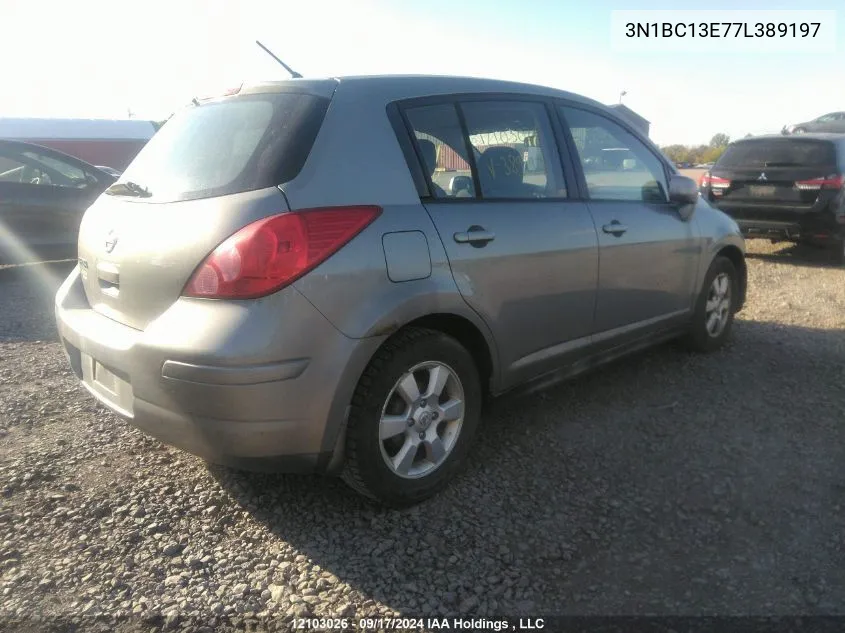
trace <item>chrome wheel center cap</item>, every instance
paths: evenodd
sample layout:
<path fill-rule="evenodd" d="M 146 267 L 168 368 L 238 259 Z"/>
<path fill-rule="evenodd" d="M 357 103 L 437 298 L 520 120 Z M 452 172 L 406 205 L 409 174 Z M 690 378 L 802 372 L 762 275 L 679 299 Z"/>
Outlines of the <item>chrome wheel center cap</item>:
<path fill-rule="evenodd" d="M 423 429 L 427 429 L 433 420 L 434 416 L 431 412 L 427 411 L 423 411 L 419 417 L 418 422 L 419 426 Z"/>

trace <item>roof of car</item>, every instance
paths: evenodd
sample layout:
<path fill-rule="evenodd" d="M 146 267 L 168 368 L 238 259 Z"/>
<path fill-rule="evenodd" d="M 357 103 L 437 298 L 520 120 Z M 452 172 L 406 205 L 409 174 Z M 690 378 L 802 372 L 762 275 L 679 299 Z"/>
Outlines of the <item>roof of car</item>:
<path fill-rule="evenodd" d="M 737 139 L 734 143 L 762 140 L 780 139 L 795 140 L 818 140 L 845 141 L 845 134 L 839 133 L 804 133 L 800 134 L 785 135 L 781 134 L 769 134 L 750 137 L 741 139 Z"/>
<path fill-rule="evenodd" d="M 475 77 L 440 75 L 360 75 L 318 78 L 288 79 L 284 80 L 245 84 L 241 92 L 249 92 L 260 87 L 272 89 L 274 87 L 291 89 L 295 87 L 301 87 L 320 93 L 325 93 L 333 83 L 335 88 L 340 85 L 375 91 L 387 91 L 391 93 L 391 98 L 398 99 L 447 94 L 474 93 L 518 93 L 563 98 L 607 109 L 604 104 L 577 94 L 545 86 L 512 81 Z"/>

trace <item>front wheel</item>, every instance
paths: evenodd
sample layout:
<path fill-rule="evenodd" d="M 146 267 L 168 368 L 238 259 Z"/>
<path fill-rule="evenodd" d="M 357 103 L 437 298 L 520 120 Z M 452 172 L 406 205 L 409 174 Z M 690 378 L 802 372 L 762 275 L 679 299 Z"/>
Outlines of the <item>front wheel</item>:
<path fill-rule="evenodd" d="M 407 506 L 432 496 L 450 481 L 464 461 L 479 421 L 482 393 L 478 372 L 472 357 L 455 339 L 437 331 L 409 328 L 396 335 L 379 350 L 363 374 L 354 394 L 347 428 L 345 466 L 342 476 L 347 483 L 360 493 L 392 506 Z"/>
<path fill-rule="evenodd" d="M 722 347 L 728 338 L 732 328 L 739 292 L 738 277 L 735 266 L 728 258 L 719 256 L 712 263 L 705 277 L 703 288 L 697 302 L 687 339 L 688 346 L 696 351 L 710 352 Z"/>

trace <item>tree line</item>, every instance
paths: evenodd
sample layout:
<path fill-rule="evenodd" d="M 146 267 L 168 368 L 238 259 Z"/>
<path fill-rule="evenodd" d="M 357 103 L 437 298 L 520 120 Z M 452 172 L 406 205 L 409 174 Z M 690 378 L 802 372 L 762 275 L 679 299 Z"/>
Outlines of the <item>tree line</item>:
<path fill-rule="evenodd" d="M 680 163 L 685 162 L 695 164 L 714 162 L 720 157 L 730 142 L 730 138 L 727 134 L 719 133 L 712 137 L 709 144 L 705 145 L 691 146 L 676 144 L 663 147 L 661 149 L 666 156 L 675 163 Z"/>

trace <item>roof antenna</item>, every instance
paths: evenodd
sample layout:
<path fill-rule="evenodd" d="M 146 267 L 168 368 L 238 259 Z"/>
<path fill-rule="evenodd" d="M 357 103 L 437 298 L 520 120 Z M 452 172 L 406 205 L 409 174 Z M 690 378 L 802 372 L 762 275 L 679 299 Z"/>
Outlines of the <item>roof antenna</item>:
<path fill-rule="evenodd" d="M 260 41 L 256 40 L 256 44 L 260 47 L 289 72 L 293 78 L 302 78 L 302 75 L 292 69 L 264 45 Z"/>

